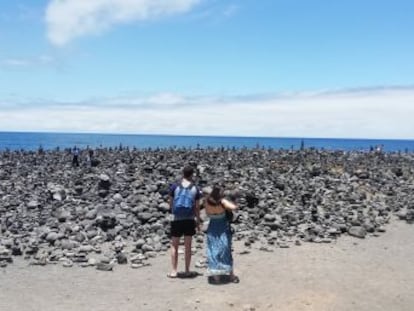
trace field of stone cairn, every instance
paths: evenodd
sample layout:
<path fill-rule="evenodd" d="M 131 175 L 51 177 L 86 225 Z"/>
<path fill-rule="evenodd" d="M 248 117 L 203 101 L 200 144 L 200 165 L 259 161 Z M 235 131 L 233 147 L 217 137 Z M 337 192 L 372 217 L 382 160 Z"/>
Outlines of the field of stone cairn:
<path fill-rule="evenodd" d="M 86 162 L 86 150 L 81 151 L 79 167 L 72 167 L 72 155 L 66 150 L 42 151 L 0 151 L 0 268 L 12 264 L 16 256 L 21 256 L 33 265 L 59 264 L 65 267 L 78 266 L 109 270 L 118 264 L 127 264 L 135 269 L 150 264 L 150 258 L 169 249 L 169 218 L 168 191 L 170 184 L 178 180 L 184 165 L 193 165 L 196 169 L 195 181 L 206 194 L 215 182 L 224 186 L 226 197 L 238 203 L 239 209 L 233 220 L 234 239 L 243 242 L 246 249 L 253 248 L 270 251 L 278 247 L 285 248 L 306 242 L 329 243 L 345 234 L 360 238 L 384 234 L 388 223 L 395 218 L 410 223 L 414 222 L 414 153 L 381 153 L 305 150 L 230 149 L 226 148 L 188 149 L 131 149 L 119 147 L 112 149 L 95 149 L 92 161 Z M 202 232 L 194 238 L 194 251 L 202 251 L 204 240 Z"/>

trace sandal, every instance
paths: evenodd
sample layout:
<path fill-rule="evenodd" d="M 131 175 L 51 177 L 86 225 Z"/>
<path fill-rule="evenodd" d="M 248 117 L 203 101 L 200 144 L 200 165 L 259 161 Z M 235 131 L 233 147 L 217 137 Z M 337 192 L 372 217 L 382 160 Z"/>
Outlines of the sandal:
<path fill-rule="evenodd" d="M 167 276 L 167 278 L 172 278 L 173 279 L 177 278 L 177 274 L 168 273 Z"/>

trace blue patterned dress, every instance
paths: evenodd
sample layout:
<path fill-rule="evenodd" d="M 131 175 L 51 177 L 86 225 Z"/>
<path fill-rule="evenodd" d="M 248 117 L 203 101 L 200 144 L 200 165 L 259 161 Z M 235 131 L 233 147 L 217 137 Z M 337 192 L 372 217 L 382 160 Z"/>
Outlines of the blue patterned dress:
<path fill-rule="evenodd" d="M 209 215 L 210 220 L 207 232 L 207 249 L 208 271 L 210 275 L 229 275 L 233 269 L 233 261 L 231 249 L 232 247 L 232 237 L 230 224 L 226 218 L 225 213 L 220 214 Z"/>

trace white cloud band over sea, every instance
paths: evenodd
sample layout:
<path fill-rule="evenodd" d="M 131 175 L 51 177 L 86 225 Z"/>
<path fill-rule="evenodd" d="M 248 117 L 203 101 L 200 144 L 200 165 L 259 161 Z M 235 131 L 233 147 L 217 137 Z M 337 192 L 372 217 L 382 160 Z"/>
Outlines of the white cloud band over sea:
<path fill-rule="evenodd" d="M 200 135 L 286 137 L 364 138 L 414 139 L 414 86 L 402 87 L 380 87 L 268 95 L 232 96 L 213 97 L 209 96 L 182 96 L 175 94 L 166 93 L 145 97 L 118 97 L 87 100 L 80 102 L 66 102 L 39 100 L 0 100 L 0 131 L 88 132 L 111 133 Z"/>

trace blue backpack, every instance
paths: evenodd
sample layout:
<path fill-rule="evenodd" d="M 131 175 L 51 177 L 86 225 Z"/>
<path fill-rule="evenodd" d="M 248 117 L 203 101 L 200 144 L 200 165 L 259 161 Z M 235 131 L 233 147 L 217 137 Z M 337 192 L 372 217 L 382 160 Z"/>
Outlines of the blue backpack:
<path fill-rule="evenodd" d="M 180 217 L 189 217 L 193 216 L 193 212 L 195 197 L 193 190 L 194 185 L 191 182 L 190 185 L 184 188 L 180 183 L 177 187 L 174 192 L 173 209 L 173 215 Z"/>

